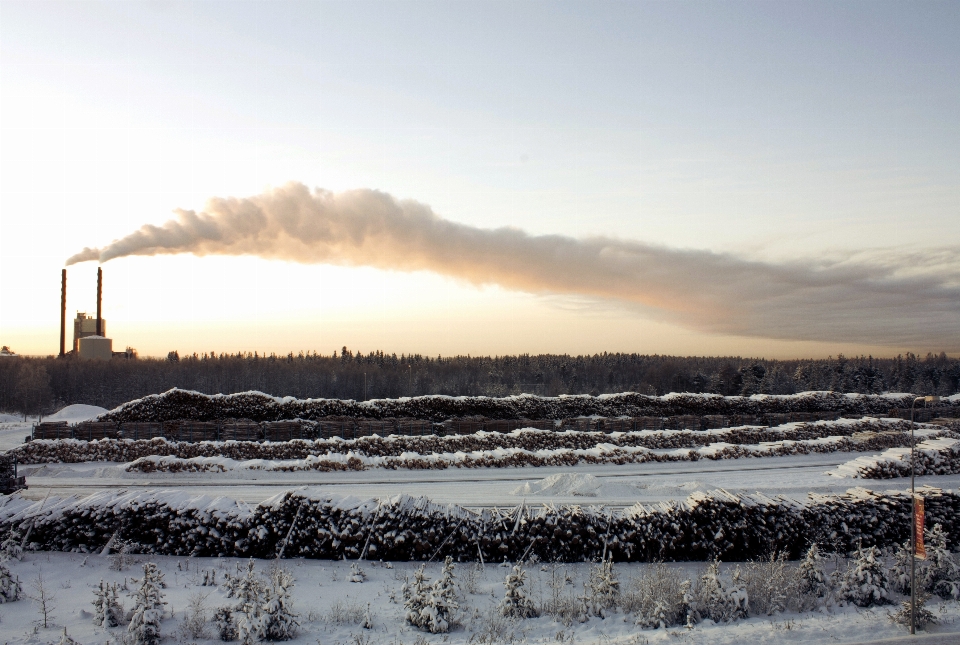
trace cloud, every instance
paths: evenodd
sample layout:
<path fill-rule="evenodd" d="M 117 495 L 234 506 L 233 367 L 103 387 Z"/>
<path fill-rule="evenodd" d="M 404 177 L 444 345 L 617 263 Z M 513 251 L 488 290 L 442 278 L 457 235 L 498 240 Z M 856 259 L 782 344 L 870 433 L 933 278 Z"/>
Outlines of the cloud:
<path fill-rule="evenodd" d="M 335 193 L 291 183 L 250 198 L 211 198 L 204 211 L 176 210 L 177 217 L 160 226 L 148 225 L 100 249 L 87 248 L 68 259 L 67 264 L 137 255 L 191 253 L 197 255 L 248 255 L 299 262 L 375 267 L 389 270 L 434 272 L 478 285 L 492 284 L 529 293 L 570 295 L 613 301 L 648 315 L 706 332 L 782 339 L 833 341 L 955 349 L 960 343 L 960 250 L 951 248 L 909 253 L 860 252 L 838 257 L 779 263 L 755 261 L 728 254 L 672 248 L 610 237 L 574 238 L 556 235 L 532 235 L 515 228 L 482 229 L 440 218 L 425 204 L 366 189 Z"/>

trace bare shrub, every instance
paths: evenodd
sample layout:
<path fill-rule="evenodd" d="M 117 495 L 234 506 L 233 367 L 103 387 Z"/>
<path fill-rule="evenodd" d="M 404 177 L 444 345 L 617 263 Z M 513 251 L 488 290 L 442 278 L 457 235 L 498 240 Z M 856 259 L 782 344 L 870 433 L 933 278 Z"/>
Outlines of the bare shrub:
<path fill-rule="evenodd" d="M 689 590 L 690 582 L 683 579 L 679 570 L 660 562 L 651 567 L 647 567 L 643 573 L 631 581 L 621 598 L 621 605 L 624 612 L 636 614 L 636 624 L 646 628 L 665 628 L 683 623 L 685 616 L 684 596 Z"/>
<path fill-rule="evenodd" d="M 369 607 L 355 601 L 351 602 L 346 602 L 338 600 L 330 609 L 326 615 L 321 616 L 321 620 L 331 626 L 358 625 L 362 625 L 368 620 L 373 620 L 373 616 L 370 612 Z"/>
<path fill-rule="evenodd" d="M 787 599 L 792 596 L 791 589 L 793 582 L 792 577 L 788 575 L 786 554 L 782 552 L 778 554 L 774 553 L 767 558 L 749 563 L 743 576 L 743 583 L 746 589 L 749 602 L 750 614 L 756 616 L 767 616 L 785 611 Z"/>
<path fill-rule="evenodd" d="M 549 596 L 543 603 L 541 614 L 549 616 L 562 625 L 569 627 L 575 622 L 583 622 L 587 619 L 585 603 L 576 595 L 574 581 L 568 569 L 562 565 L 555 565 L 547 582 L 549 590 Z"/>
<path fill-rule="evenodd" d="M 210 594 L 193 593 L 188 600 L 188 604 L 179 628 L 180 635 L 185 639 L 189 638 L 195 640 L 206 639 L 208 636 L 207 631 L 206 600 Z"/>
<path fill-rule="evenodd" d="M 42 570 L 38 572 L 37 578 L 31 584 L 32 593 L 27 595 L 29 599 L 36 603 L 40 618 L 37 623 L 45 629 L 49 627 L 54 617 L 56 595 L 50 591 L 49 584 L 43 579 Z"/>

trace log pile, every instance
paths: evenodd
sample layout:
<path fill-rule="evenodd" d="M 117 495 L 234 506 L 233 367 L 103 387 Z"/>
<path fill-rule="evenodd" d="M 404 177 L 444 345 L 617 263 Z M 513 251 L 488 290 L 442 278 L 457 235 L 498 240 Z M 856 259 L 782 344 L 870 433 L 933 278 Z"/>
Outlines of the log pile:
<path fill-rule="evenodd" d="M 683 502 L 633 506 L 622 511 L 574 506 L 518 507 L 506 510 L 488 509 L 479 512 L 402 495 L 377 501 L 296 491 L 286 492 L 251 509 L 224 498 L 194 497 L 178 492 L 104 492 L 84 498 L 49 498 L 44 506 L 15 496 L 0 507 L 0 539 L 31 524 L 28 549 L 85 552 L 100 551 L 112 538 L 121 539 L 135 552 L 178 556 L 277 557 L 280 543 L 290 534 L 282 554 L 290 558 L 416 560 L 441 559 L 448 555 L 459 561 L 516 561 L 526 554 L 542 561 L 596 561 L 605 555 L 618 561 L 749 560 L 763 557 L 776 550 L 798 559 L 810 544 L 818 543 L 824 551 L 846 553 L 858 546 L 895 547 L 909 536 L 910 498 L 906 492 L 876 493 L 856 488 L 843 495 L 810 495 L 805 501 L 759 495 L 733 495 L 721 490 L 693 495 Z M 940 523 L 952 544 L 960 540 L 960 496 L 953 491 L 923 490 L 928 524 Z"/>
<path fill-rule="evenodd" d="M 351 400 L 278 398 L 257 392 L 222 395 L 207 395 L 187 390 L 173 389 L 167 392 L 129 402 L 101 416 L 100 420 L 125 421 L 161 421 L 181 419 L 208 421 L 235 418 L 248 418 L 258 422 L 296 419 L 319 420 L 325 417 L 341 417 L 377 419 L 406 417 L 436 422 L 459 418 L 480 417 L 509 420 L 554 420 L 584 417 L 663 417 L 720 415 L 741 418 L 735 424 L 749 423 L 744 419 L 769 414 L 828 414 L 845 416 L 886 415 L 893 408 L 908 407 L 913 399 L 911 394 L 883 395 L 868 395 L 816 392 L 779 396 L 726 397 L 708 394 L 672 394 L 659 397 L 630 393 L 597 396 L 577 395 L 550 397 L 523 395 L 500 398 L 431 396 L 358 402 Z M 946 402 L 941 408 L 952 410 L 960 406 L 960 400 Z"/>

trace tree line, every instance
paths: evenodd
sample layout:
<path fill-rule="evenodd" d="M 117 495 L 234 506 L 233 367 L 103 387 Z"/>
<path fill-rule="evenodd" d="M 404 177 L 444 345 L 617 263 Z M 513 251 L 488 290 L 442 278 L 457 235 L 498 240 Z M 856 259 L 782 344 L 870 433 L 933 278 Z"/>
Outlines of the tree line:
<path fill-rule="evenodd" d="M 114 359 L 110 361 L 80 361 L 74 358 L 3 357 L 0 361 L 0 411 L 45 415 L 68 404 L 82 403 L 111 408 L 130 400 L 176 387 L 211 394 L 257 390 L 271 395 L 303 398 L 374 399 L 436 394 L 498 397 L 523 393 L 542 395 L 615 393 L 629 391 L 659 396 L 671 392 L 708 392 L 726 395 L 785 394 L 813 390 L 868 393 L 897 392 L 948 395 L 960 392 L 960 359 L 951 359 L 944 353 L 921 356 L 910 353 L 891 358 L 837 356 L 826 359 L 772 360 L 736 357 L 686 357 L 616 353 L 578 355 L 455 356 L 451 357 L 354 352 L 345 347 L 331 355 L 305 352 L 283 355 L 196 353 L 182 357 L 174 350 L 165 358 Z"/>

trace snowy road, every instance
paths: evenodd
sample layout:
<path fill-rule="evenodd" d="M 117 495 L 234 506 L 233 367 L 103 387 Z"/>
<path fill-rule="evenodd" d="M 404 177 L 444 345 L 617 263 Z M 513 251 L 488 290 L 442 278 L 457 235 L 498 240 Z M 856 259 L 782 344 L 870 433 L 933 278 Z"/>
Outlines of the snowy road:
<path fill-rule="evenodd" d="M 21 467 L 30 487 L 25 495 L 39 500 L 49 492 L 59 496 L 122 488 L 177 488 L 215 496 L 221 495 L 255 504 L 285 489 L 307 485 L 361 497 L 384 497 L 402 493 L 427 496 L 435 501 L 474 507 L 515 505 L 525 498 L 528 503 L 597 504 L 616 506 L 684 499 L 694 491 L 722 488 L 732 492 L 757 492 L 803 498 L 810 492 L 825 493 L 842 492 L 857 485 L 882 490 L 905 487 L 909 483 L 901 480 L 876 481 L 835 478 L 824 473 L 862 453 L 830 453 L 798 456 L 732 460 L 614 465 L 609 464 L 566 467 L 422 470 L 400 471 L 378 469 L 354 472 L 293 472 L 234 471 L 212 474 L 126 473 L 121 465 L 104 463 L 54 464 Z M 959 476 L 919 477 L 918 485 L 928 484 L 944 488 L 958 488 Z"/>

